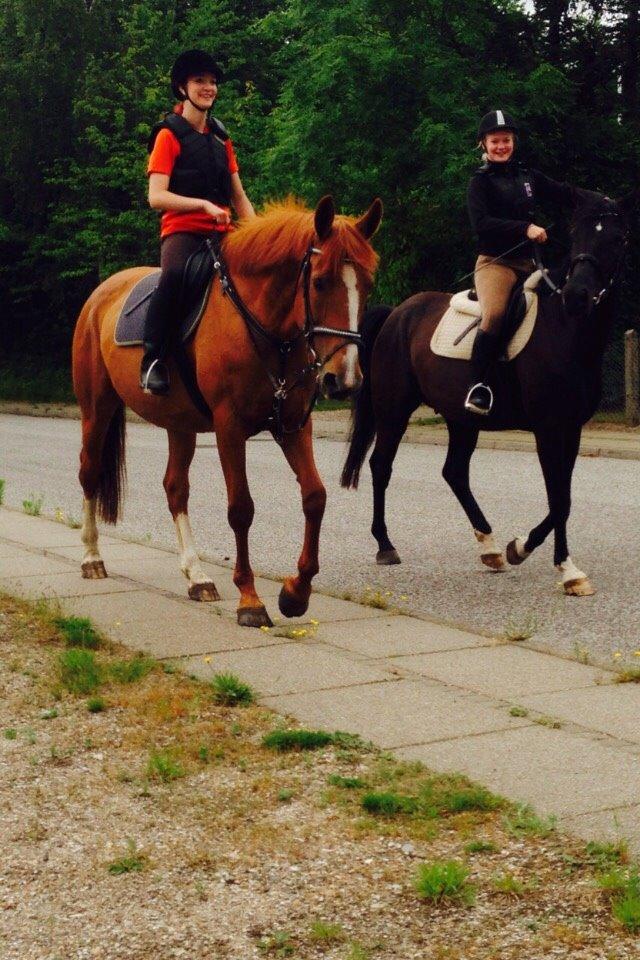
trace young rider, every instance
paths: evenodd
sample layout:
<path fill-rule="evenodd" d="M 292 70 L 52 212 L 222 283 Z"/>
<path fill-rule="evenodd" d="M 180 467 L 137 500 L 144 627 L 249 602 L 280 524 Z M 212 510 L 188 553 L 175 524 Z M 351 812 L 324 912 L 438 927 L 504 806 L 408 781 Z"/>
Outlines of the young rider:
<path fill-rule="evenodd" d="M 243 188 L 231 140 L 221 122 L 207 114 L 215 101 L 222 76 L 222 70 L 208 53 L 195 49 L 180 53 L 171 70 L 171 88 L 179 103 L 152 132 L 149 144 L 150 155 L 147 170 L 149 178 L 148 197 L 150 206 L 163 212 L 161 222 L 161 274 L 158 286 L 151 299 L 146 320 L 140 384 L 144 391 L 158 395 L 166 394 L 170 387 L 165 357 L 170 336 L 170 325 L 179 307 L 184 264 L 211 231 L 223 233 L 231 229 L 231 206 L 242 219 L 256 216 Z"/>
<path fill-rule="evenodd" d="M 560 183 L 535 170 L 525 169 L 514 157 L 518 127 L 512 117 L 500 109 L 485 114 L 479 125 L 478 137 L 486 158 L 484 163 L 471 178 L 468 188 L 468 208 L 472 226 L 478 238 L 478 257 L 475 268 L 475 287 L 482 312 L 482 320 L 474 342 L 471 360 L 471 386 L 464 405 L 467 410 L 484 415 L 490 413 L 494 396 L 486 381 L 502 347 L 500 329 L 512 291 L 517 281 L 529 275 L 535 268 L 532 259 L 533 243 L 546 243 L 547 235 L 545 229 L 537 224 L 534 210 L 538 201 L 566 207 L 572 203 L 572 189 L 567 183 Z"/>

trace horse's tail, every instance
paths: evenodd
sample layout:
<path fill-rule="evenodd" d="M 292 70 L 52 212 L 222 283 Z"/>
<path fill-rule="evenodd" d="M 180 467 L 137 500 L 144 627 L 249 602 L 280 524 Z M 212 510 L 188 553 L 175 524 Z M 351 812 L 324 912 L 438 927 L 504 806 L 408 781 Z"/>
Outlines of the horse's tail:
<path fill-rule="evenodd" d="M 375 437 L 375 424 L 373 408 L 370 371 L 371 367 L 371 357 L 375 341 L 383 325 L 393 308 L 387 305 L 379 305 L 370 308 L 365 312 L 361 325 L 363 342 L 360 352 L 360 363 L 363 380 L 352 405 L 352 416 L 349 440 L 349 448 L 341 476 L 341 487 L 357 489 L 361 469 L 365 456 Z"/>
<path fill-rule="evenodd" d="M 98 517 L 108 524 L 116 524 L 120 515 L 126 478 L 125 444 L 126 434 L 126 426 L 124 405 L 121 401 L 117 407 L 108 426 L 102 452 L 101 467 L 96 494 L 96 503 Z"/>

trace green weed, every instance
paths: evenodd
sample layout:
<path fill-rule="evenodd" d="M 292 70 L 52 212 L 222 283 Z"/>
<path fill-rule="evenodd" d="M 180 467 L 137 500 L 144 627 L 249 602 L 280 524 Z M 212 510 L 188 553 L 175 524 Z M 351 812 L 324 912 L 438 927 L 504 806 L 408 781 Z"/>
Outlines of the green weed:
<path fill-rule="evenodd" d="M 2 505 L 3 504 L 5 488 L 5 481 L 4 479 L 0 479 L 0 505 Z"/>
<path fill-rule="evenodd" d="M 629 668 L 616 674 L 614 678 L 614 682 L 619 683 L 640 683 L 640 668 Z"/>
<path fill-rule="evenodd" d="M 445 789 L 439 799 L 439 812 L 458 813 L 471 810 L 488 811 L 493 810 L 503 805 L 504 801 L 481 786 L 472 785 L 468 787 Z"/>
<path fill-rule="evenodd" d="M 142 679 L 152 671 L 156 665 L 156 661 L 143 655 L 139 655 L 134 658 L 114 661 L 109 664 L 108 671 L 110 678 L 117 683 L 130 684 L 138 681 Z"/>
<path fill-rule="evenodd" d="M 265 735 L 262 740 L 263 746 L 279 752 L 297 751 L 322 749 L 335 741 L 333 735 L 324 731 L 298 730 L 275 730 Z"/>
<path fill-rule="evenodd" d="M 87 708 L 90 713 L 94 713 L 103 712 L 106 708 L 105 702 L 102 698 L 98 697 L 91 697 L 87 702 Z"/>
<path fill-rule="evenodd" d="M 363 605 L 376 609 L 385 610 L 389 607 L 389 598 L 391 595 L 390 591 L 384 593 L 380 590 L 374 590 L 368 587 L 361 596 L 359 602 Z"/>
<path fill-rule="evenodd" d="M 145 868 L 147 861 L 146 855 L 138 850 L 135 841 L 129 840 L 127 843 L 127 853 L 123 856 L 111 862 L 107 866 L 108 872 L 113 875 L 121 875 L 126 873 L 142 871 Z"/>
<path fill-rule="evenodd" d="M 525 708 L 517 705 L 510 707 L 509 714 L 514 717 L 528 717 L 528 710 Z"/>
<path fill-rule="evenodd" d="M 42 496 L 36 498 L 32 492 L 30 498 L 22 501 L 23 510 L 25 514 L 33 516 L 40 516 L 44 500 Z"/>
<path fill-rule="evenodd" d="M 503 873 L 497 874 L 493 877 L 492 882 L 493 888 L 495 892 L 504 894 L 516 898 L 518 898 L 525 894 L 526 885 L 511 873 L 507 871 Z"/>
<path fill-rule="evenodd" d="M 336 943 L 343 942 L 345 938 L 345 932 L 342 926 L 337 923 L 331 923 L 323 921 L 316 921 L 311 924 L 310 933 L 310 939 L 317 943 Z"/>
<path fill-rule="evenodd" d="M 234 673 L 218 673 L 214 675 L 211 681 L 211 685 L 213 690 L 214 700 L 219 704 L 228 706 L 245 705 L 253 703 L 256 698 L 255 692 L 249 684 L 242 682 Z"/>
<path fill-rule="evenodd" d="M 53 624 L 63 635 L 67 647 L 77 647 L 94 650 L 99 648 L 101 644 L 101 638 L 88 618 L 71 616 L 67 617 L 59 616 L 53 618 Z"/>
<path fill-rule="evenodd" d="M 8 728 L 4 730 L 4 738 L 8 740 L 12 741 L 17 739 L 17 730 L 14 728 Z"/>
<path fill-rule="evenodd" d="M 335 774 L 329 776 L 328 781 L 330 785 L 349 790 L 354 789 L 358 789 L 366 787 L 366 782 L 360 778 L 356 777 L 345 777 Z"/>
<path fill-rule="evenodd" d="M 184 777 L 186 772 L 182 765 L 178 762 L 172 752 L 166 749 L 152 750 L 147 765 L 146 773 L 149 778 L 158 779 L 166 783 Z"/>
<path fill-rule="evenodd" d="M 469 870 L 464 864 L 454 860 L 422 864 L 418 869 L 414 882 L 415 889 L 420 897 L 436 903 L 444 899 L 449 899 L 471 904 L 475 898 L 475 886 L 468 882 Z"/>
<path fill-rule="evenodd" d="M 368 792 L 362 797 L 361 802 L 362 807 L 369 813 L 385 817 L 393 817 L 400 814 L 411 813 L 415 811 L 417 806 L 415 798 L 401 795 L 391 792 Z"/>
<path fill-rule="evenodd" d="M 519 618 L 512 617 L 506 623 L 503 633 L 504 639 L 509 642 L 520 642 L 531 638 L 537 630 L 539 625 L 537 617 L 533 613 L 528 613 Z"/>
<path fill-rule="evenodd" d="M 604 843 L 592 841 L 586 844 L 585 852 L 587 862 L 591 865 L 598 867 L 603 870 L 609 866 L 620 865 L 628 862 L 629 858 L 628 844 L 623 838 L 617 841 L 610 843 Z"/>
<path fill-rule="evenodd" d="M 538 725 L 542 725 L 551 729 L 559 729 L 562 727 L 562 723 L 558 720 L 554 718 L 544 715 L 534 718 L 533 722 Z"/>
<path fill-rule="evenodd" d="M 630 933 L 637 933 L 640 929 L 640 891 L 637 884 L 631 889 L 626 890 L 623 896 L 615 901 L 612 906 L 612 914 Z"/>
<path fill-rule="evenodd" d="M 506 815 L 503 821 L 505 827 L 511 835 L 518 836 L 524 834 L 544 837 L 549 835 L 555 830 L 556 818 L 552 816 L 546 817 L 539 817 L 527 804 L 517 805 L 513 812 Z"/>
<path fill-rule="evenodd" d="M 289 933 L 285 931 L 273 931 L 272 933 L 258 941 L 257 946 L 264 953 L 282 957 L 285 956 L 290 956 L 294 953 L 295 945 Z"/>
<path fill-rule="evenodd" d="M 58 665 L 61 682 L 69 692 L 78 695 L 88 695 L 94 692 L 100 685 L 102 681 L 101 669 L 92 651 L 73 647 L 60 654 L 58 661 Z"/>
<path fill-rule="evenodd" d="M 285 803 L 289 803 L 295 795 L 294 790 L 288 788 L 284 788 L 279 790 L 277 797 L 278 801 Z"/>
<path fill-rule="evenodd" d="M 54 707 L 46 710 L 41 713 L 41 719 L 45 720 L 49 720 L 57 718 L 59 714 L 58 710 Z"/>
<path fill-rule="evenodd" d="M 480 840 L 475 840 L 466 844 L 463 851 L 468 854 L 485 853 L 492 853 L 497 851 L 497 846 L 491 842 Z"/>

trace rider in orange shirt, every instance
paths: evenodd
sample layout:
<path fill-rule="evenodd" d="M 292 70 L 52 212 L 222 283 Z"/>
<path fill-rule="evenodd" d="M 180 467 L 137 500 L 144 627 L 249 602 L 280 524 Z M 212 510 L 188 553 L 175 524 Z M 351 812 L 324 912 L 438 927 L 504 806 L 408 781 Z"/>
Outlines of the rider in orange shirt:
<path fill-rule="evenodd" d="M 145 392 L 161 395 L 168 393 L 169 379 L 165 359 L 169 338 L 171 320 L 179 308 L 184 265 L 189 257 L 213 231 L 223 233 L 231 229 L 231 206 L 241 219 L 253 217 L 255 213 L 242 185 L 232 143 L 223 125 L 208 113 L 216 98 L 223 72 L 210 55 L 200 50 L 188 50 L 178 56 L 171 71 L 172 92 L 180 102 L 152 132 L 149 145 L 150 153 L 147 171 L 149 178 L 148 198 L 150 206 L 161 211 L 161 274 L 158 286 L 151 299 L 146 320 L 140 384 Z"/>

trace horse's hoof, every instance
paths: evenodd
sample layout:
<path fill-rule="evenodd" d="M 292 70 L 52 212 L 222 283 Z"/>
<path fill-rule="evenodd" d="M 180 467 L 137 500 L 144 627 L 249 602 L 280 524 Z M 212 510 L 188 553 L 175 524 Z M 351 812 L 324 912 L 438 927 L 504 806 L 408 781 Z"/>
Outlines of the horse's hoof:
<path fill-rule="evenodd" d="M 101 559 L 96 561 L 86 561 L 82 563 L 81 569 L 83 578 L 88 579 L 104 579 L 108 577 L 104 563 Z"/>
<path fill-rule="evenodd" d="M 520 556 L 516 547 L 517 539 L 513 539 L 506 547 L 506 558 L 509 564 L 515 566 L 522 564 L 526 558 L 526 556 Z"/>
<path fill-rule="evenodd" d="M 284 616 L 289 618 L 302 616 L 308 610 L 308 601 L 303 601 L 290 593 L 283 587 L 280 592 L 278 600 L 279 609 Z"/>
<path fill-rule="evenodd" d="M 578 597 L 591 596 L 595 594 L 595 590 L 587 577 L 569 581 L 563 584 L 565 594 L 568 596 L 574 596 Z"/>
<path fill-rule="evenodd" d="M 401 560 L 395 548 L 391 548 L 390 550 L 379 550 L 376 556 L 376 563 L 379 565 L 391 565 L 400 564 Z"/>
<path fill-rule="evenodd" d="M 481 555 L 481 563 L 494 572 L 504 572 L 506 567 L 503 555 L 501 554 L 485 554 Z"/>
<path fill-rule="evenodd" d="M 257 607 L 239 607 L 237 613 L 237 621 L 240 626 L 247 627 L 259 628 L 264 626 L 268 627 L 272 627 L 273 623 L 268 614 L 265 607 L 262 605 Z"/>
<path fill-rule="evenodd" d="M 213 580 L 189 584 L 188 595 L 190 599 L 203 602 L 215 602 L 221 599 Z"/>

